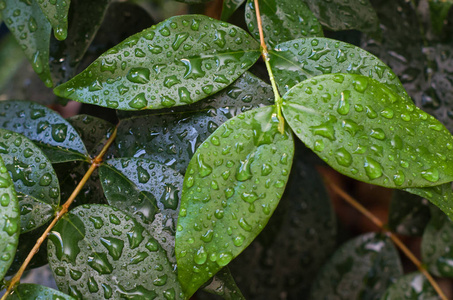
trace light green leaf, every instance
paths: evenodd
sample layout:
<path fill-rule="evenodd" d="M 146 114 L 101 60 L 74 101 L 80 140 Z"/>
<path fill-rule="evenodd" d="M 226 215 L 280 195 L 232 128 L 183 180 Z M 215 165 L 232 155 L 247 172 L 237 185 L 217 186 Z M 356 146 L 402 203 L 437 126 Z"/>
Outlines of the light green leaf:
<path fill-rule="evenodd" d="M 46 107 L 36 103 L 27 101 L 10 100 L 10 101 L 0 101 L 0 128 L 6 129 L 23 134 L 28 138 L 35 142 L 53 163 L 77 160 L 90 160 L 88 153 L 77 131 L 65 120 L 56 112 Z"/>
<path fill-rule="evenodd" d="M 35 284 L 23 283 L 25 284 L 20 284 L 15 288 L 13 293 L 7 298 L 10 300 L 35 299 L 45 299 L 68 300 L 75 300 L 75 298 L 55 290 L 41 285 Z"/>
<path fill-rule="evenodd" d="M 287 121 L 298 137 L 332 167 L 338 171 L 357 180 L 392 188 L 419 187 L 439 185 L 453 180 L 453 167 L 452 160 L 453 138 L 445 127 L 433 117 L 427 114 L 383 84 L 366 76 L 347 74 L 330 74 L 315 77 L 296 86 L 283 96 L 283 111 Z"/>
<path fill-rule="evenodd" d="M 97 299 L 113 297 L 115 299 L 141 296 L 144 299 L 183 298 L 176 275 L 167 258 L 165 252 L 151 234 L 146 230 L 131 217 L 115 208 L 102 205 L 84 205 L 76 208 L 63 217 L 56 225 L 49 235 L 48 249 L 49 255 L 49 262 L 59 289 L 64 292 L 76 298 Z"/>
<path fill-rule="evenodd" d="M 386 291 L 380 300 L 410 300 L 414 299 L 421 300 L 439 300 L 441 299 L 425 276 L 419 272 L 414 272 L 401 277 L 392 284 Z"/>
<path fill-rule="evenodd" d="M 453 191 L 451 183 L 444 183 L 446 184 L 436 185 L 438 186 L 419 188 L 409 188 L 404 190 L 408 192 L 419 196 L 428 199 L 432 203 L 438 207 L 453 221 Z"/>
<path fill-rule="evenodd" d="M 57 95 L 74 100 L 122 110 L 156 109 L 188 104 L 207 97 L 229 85 L 250 67 L 258 58 L 260 54 L 258 43 L 243 30 L 235 26 L 200 15 L 188 15 L 172 17 L 127 39 L 101 56 L 83 72 L 54 90 Z"/>
<path fill-rule="evenodd" d="M 280 43 L 300 38 L 319 36 L 323 36 L 322 26 L 321 25 L 305 3 L 301 1 L 283 0 L 263 0 L 259 2 L 259 7 L 261 15 L 264 37 L 265 41 L 268 46 L 273 47 Z M 254 0 L 248 0 L 246 6 L 245 15 L 245 19 L 249 30 L 256 39 L 260 40 L 258 25 L 256 18 L 256 13 Z"/>
<path fill-rule="evenodd" d="M 36 0 L 40 6 L 42 11 L 45 15 L 53 28 L 55 37 L 59 40 L 63 40 L 67 38 L 68 18 L 68 13 L 70 4 L 70 0 Z"/>
<path fill-rule="evenodd" d="M 48 21 L 38 5 L 38 0 L 25 0 L 21 1 L 13 0 L 3 0 L 0 5 L 0 9 L 2 16 L 8 28 L 22 48 L 27 58 L 31 63 L 33 68 L 47 87 L 52 87 L 53 85 L 48 62 L 49 60 L 49 49 L 51 25 Z"/>
<path fill-rule="evenodd" d="M 227 21 L 231 16 L 245 1 L 246 0 L 224 0 L 223 3 L 221 15 L 220 19 L 223 21 Z"/>
<path fill-rule="evenodd" d="M 60 195 L 59 182 L 51 163 L 40 149 L 34 145 L 32 141 L 20 134 L 9 131 L 4 129 L 0 129 L 0 155 L 3 159 L 13 181 L 19 201 L 20 209 L 20 218 L 21 232 L 29 231 L 38 227 L 47 222 L 54 215 L 60 200 Z"/>
<path fill-rule="evenodd" d="M 176 236 L 176 255 L 178 267 L 178 276 L 187 297 L 191 296 L 199 287 L 247 247 L 264 227 L 281 198 L 288 178 L 294 152 L 292 136 L 288 129 L 283 135 L 278 132 L 275 106 L 270 106 L 251 110 L 228 121 L 218 128 L 197 150 L 189 165 L 185 176 Z"/>
<path fill-rule="evenodd" d="M 4 162 L 0 156 L 0 226 L 0 272 L 0 280 L 2 280 L 11 264 L 12 264 L 18 243 L 20 230 L 20 217 L 18 200 L 15 189 Z"/>

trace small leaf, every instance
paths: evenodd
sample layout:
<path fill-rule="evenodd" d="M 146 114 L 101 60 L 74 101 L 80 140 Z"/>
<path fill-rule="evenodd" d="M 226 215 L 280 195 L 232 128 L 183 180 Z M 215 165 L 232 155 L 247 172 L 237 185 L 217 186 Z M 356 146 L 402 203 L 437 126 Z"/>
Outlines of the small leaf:
<path fill-rule="evenodd" d="M 22 48 L 27 58 L 31 63 L 34 70 L 45 84 L 48 87 L 52 87 L 53 85 L 48 62 L 49 60 L 49 47 L 51 26 L 39 6 L 37 0 L 20 1 L 14 0 L 4 0 L 0 6 L 0 10 L 3 18 L 8 28 Z"/>
<path fill-rule="evenodd" d="M 28 138 L 35 142 L 53 163 L 77 160 L 91 160 L 82 141 L 76 130 L 56 112 L 46 107 L 33 102 L 25 101 L 10 100 L 10 101 L 0 101 L 0 128 L 7 129 L 24 135 Z"/>
<path fill-rule="evenodd" d="M 227 21 L 232 15 L 246 0 L 224 0 L 220 19 L 223 21 Z"/>
<path fill-rule="evenodd" d="M 20 230 L 20 217 L 18 200 L 15 189 L 4 162 L 0 156 L 0 229 L 0 280 L 2 280 L 11 264 L 12 264 L 18 243 Z"/>
<path fill-rule="evenodd" d="M 172 17 L 127 39 L 101 56 L 83 72 L 54 90 L 56 95 L 83 102 L 123 110 L 157 109 L 192 103 L 209 96 L 229 85 L 251 66 L 258 58 L 260 54 L 258 43 L 243 30 L 235 26 L 200 15 L 188 15 Z"/>
<path fill-rule="evenodd" d="M 84 205 L 76 208 L 63 217 L 56 225 L 49 235 L 50 240 L 48 244 L 49 262 L 59 289 L 64 292 L 76 298 L 97 299 L 114 297 L 115 299 L 141 296 L 144 299 L 182 298 L 176 275 L 171 266 L 164 251 L 156 240 L 140 225 L 133 219 L 124 213 L 112 207 L 101 205 Z M 82 283 L 84 288 L 79 287 Z"/>
<path fill-rule="evenodd" d="M 58 40 L 62 40 L 66 39 L 67 35 L 68 21 L 68 13 L 70 4 L 70 0 L 38 0 L 37 2 L 41 8 L 42 11 L 45 15 L 49 21 L 54 31 L 54 35 Z"/>
<path fill-rule="evenodd" d="M 409 188 L 404 190 L 408 192 L 419 196 L 429 200 L 432 203 L 442 210 L 452 221 L 453 219 L 453 194 L 452 183 L 447 183 L 431 187 L 417 188 Z"/>
<path fill-rule="evenodd" d="M 379 59 L 370 53 L 360 48 L 344 42 L 326 38 L 308 38 L 306 39 L 300 39 L 279 44 L 274 49 L 270 51 L 270 64 L 276 79 L 278 87 L 282 94 L 298 83 L 310 78 L 314 76 L 331 73 L 348 73 L 364 75 L 386 84 L 397 93 L 401 95 L 407 96 L 406 92 L 398 78 L 392 70 Z"/>
<path fill-rule="evenodd" d="M 265 41 L 268 46 L 273 47 L 278 44 L 284 42 L 300 38 L 304 38 L 318 36 L 323 36 L 322 26 L 321 25 L 305 3 L 301 1 L 283 0 L 268 0 L 258 2 L 261 15 L 264 37 Z M 249 30 L 256 39 L 260 40 L 258 25 L 256 18 L 256 13 L 254 0 L 248 0 L 246 6 L 245 15 L 245 19 Z"/>
<path fill-rule="evenodd" d="M 31 299 L 45 299 L 68 300 L 75 300 L 75 298 L 58 291 L 41 285 L 35 284 L 23 283 L 25 284 L 20 284 L 14 289 L 14 293 L 7 297 L 12 300 Z"/>
<path fill-rule="evenodd" d="M 379 299 L 385 291 L 388 286 L 393 283 L 395 279 L 401 277 L 403 273 L 400 259 L 396 250 L 389 238 L 375 233 L 369 233 L 358 237 L 343 244 L 334 254 L 318 273 L 314 280 L 309 299 L 315 300 L 330 297 L 343 300 L 356 299 Z"/>
<path fill-rule="evenodd" d="M 226 300 L 246 300 L 242 294 L 228 268 L 229 267 L 224 267 L 214 276 L 212 282 L 205 286 L 203 290 L 207 292 L 221 297 Z"/>
<path fill-rule="evenodd" d="M 220 126 L 197 150 L 188 167 L 184 182 L 177 228 L 175 249 L 178 267 L 178 276 L 187 297 L 191 296 L 199 287 L 247 247 L 264 227 L 282 196 L 288 178 L 294 152 L 294 146 L 291 133 L 287 130 L 283 135 L 278 132 L 275 106 L 254 109 L 239 115 Z"/>
<path fill-rule="evenodd" d="M 450 9 L 453 4 L 453 0 L 431 0 L 428 2 L 429 6 L 431 22 L 433 28 L 437 33 L 441 33 L 445 20 L 447 17 Z"/>
<path fill-rule="evenodd" d="M 451 164 L 453 144 L 453 138 L 445 127 L 438 121 L 395 93 L 385 85 L 365 76 L 346 74 L 330 74 L 315 77 L 296 86 L 283 96 L 283 111 L 288 123 L 302 141 L 337 171 L 358 180 L 391 188 L 420 187 L 438 185 L 453 180 L 453 164 Z"/>
<path fill-rule="evenodd" d="M 422 273 L 418 272 L 414 272 L 406 275 L 399 278 L 390 286 L 380 300 L 392 300 L 396 299 L 401 300 L 409 300 L 413 299 L 422 300 L 440 300 L 440 298 L 430 283 L 427 279 Z"/>

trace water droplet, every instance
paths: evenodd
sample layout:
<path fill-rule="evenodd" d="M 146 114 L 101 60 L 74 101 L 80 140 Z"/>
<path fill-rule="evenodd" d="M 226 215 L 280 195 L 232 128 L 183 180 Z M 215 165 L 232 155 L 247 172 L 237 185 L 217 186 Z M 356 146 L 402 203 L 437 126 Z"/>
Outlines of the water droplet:
<path fill-rule="evenodd" d="M 382 176 L 382 168 L 380 164 L 375 160 L 370 157 L 366 157 L 364 165 L 365 171 L 370 180 L 375 179 L 376 179 Z"/>
<path fill-rule="evenodd" d="M 10 203 L 10 195 L 8 193 L 4 193 L 0 198 L 0 205 L 4 207 L 8 206 Z"/>
<path fill-rule="evenodd" d="M 142 109 L 146 107 L 148 103 L 147 99 L 145 97 L 145 93 L 140 93 L 136 96 L 128 103 L 131 108 L 138 109 Z"/>
<path fill-rule="evenodd" d="M 395 184 L 395 185 L 400 186 L 405 182 L 405 176 L 403 172 L 399 170 L 398 170 L 396 174 L 393 176 L 393 180 Z"/>
<path fill-rule="evenodd" d="M 311 126 L 310 128 L 315 135 L 322 136 L 327 138 L 332 141 L 336 140 L 335 135 L 335 131 L 331 123 L 329 122 L 316 126 Z"/>
<path fill-rule="evenodd" d="M 206 233 L 201 236 L 201 239 L 202 241 L 207 243 L 212 241 L 214 234 L 213 230 L 211 229 L 209 229 Z"/>
<path fill-rule="evenodd" d="M 324 150 L 325 146 L 324 142 L 321 140 L 316 140 L 314 146 L 314 150 L 319 152 Z"/>
<path fill-rule="evenodd" d="M 212 173 L 212 167 L 205 163 L 203 158 L 203 154 L 199 153 L 197 156 L 198 170 L 199 175 L 203 178 L 207 176 Z"/>
<path fill-rule="evenodd" d="M 39 184 L 39 185 L 43 186 L 47 186 L 51 184 L 52 180 L 52 175 L 49 173 L 45 173 L 45 175 L 44 173 L 40 179 Z"/>
<path fill-rule="evenodd" d="M 394 111 L 390 108 L 387 108 L 383 110 L 380 113 L 383 117 L 388 119 L 392 119 L 394 115 Z"/>
<path fill-rule="evenodd" d="M 241 218 L 238 222 L 238 223 L 242 229 L 243 228 L 246 231 L 250 232 L 252 230 L 252 226 L 248 224 L 246 220 L 243 218 Z"/>
<path fill-rule="evenodd" d="M 111 237 L 105 237 L 100 239 L 101 242 L 108 251 L 110 256 L 114 259 L 112 260 L 117 260 L 121 257 L 124 246 L 124 241 Z"/>
<path fill-rule="evenodd" d="M 245 235 L 244 237 L 242 234 L 240 234 L 234 238 L 233 242 L 235 246 L 240 247 L 243 243 L 245 239 Z"/>
<path fill-rule="evenodd" d="M 425 170 L 421 172 L 421 176 L 428 181 L 433 182 L 437 182 L 439 179 L 439 174 L 438 170 L 434 168 L 430 168 L 430 169 Z"/>
<path fill-rule="evenodd" d="M 146 68 L 133 68 L 131 69 L 130 69 L 127 75 L 127 79 L 132 82 L 135 83 L 144 84 L 149 82 L 150 80 L 150 70 Z"/>
<path fill-rule="evenodd" d="M 373 138 L 380 140 L 384 140 L 385 138 L 385 134 L 383 130 L 379 128 L 375 128 L 377 129 L 372 129 L 370 135 Z"/>
<path fill-rule="evenodd" d="M 255 192 L 247 193 L 249 192 L 245 192 L 241 193 L 241 199 L 245 201 L 246 202 L 251 203 L 255 202 L 258 198 L 258 196 Z"/>
<path fill-rule="evenodd" d="M 140 166 L 138 166 L 137 169 L 137 173 L 139 182 L 145 184 L 143 183 L 147 183 L 150 179 L 150 175 L 147 170 Z"/>
<path fill-rule="evenodd" d="M 236 179 L 239 181 L 245 181 L 250 179 L 253 175 L 250 168 L 253 161 L 253 157 L 252 157 L 246 156 L 248 157 L 244 160 L 240 160 L 240 165 L 236 174 Z"/>
<path fill-rule="evenodd" d="M 68 129 L 66 124 L 60 123 L 58 124 L 52 124 L 52 138 L 57 142 L 64 142 L 66 138 Z"/>
<path fill-rule="evenodd" d="M 338 103 L 338 105 L 337 112 L 342 115 L 346 115 L 349 113 L 350 107 L 349 100 L 350 94 L 351 94 L 349 90 L 344 90 L 340 95 L 340 99 Z"/>
<path fill-rule="evenodd" d="M 368 83 L 368 78 L 364 77 L 360 77 L 362 78 L 356 78 L 353 83 L 354 89 L 358 92 L 363 93 L 367 89 Z"/>
<path fill-rule="evenodd" d="M 223 252 L 225 253 L 221 253 L 216 261 L 219 266 L 222 267 L 226 266 L 231 260 L 232 260 L 233 256 L 230 252 Z"/>
<path fill-rule="evenodd" d="M 335 152 L 335 158 L 337 162 L 339 165 L 347 167 L 351 165 L 352 163 L 352 157 L 350 153 L 343 147 L 338 149 Z"/>
<path fill-rule="evenodd" d="M 96 252 L 89 256 L 88 255 L 88 260 L 87 262 L 89 266 L 95 270 L 100 274 L 111 274 L 113 270 L 113 266 L 109 263 L 108 259 L 105 253 L 102 253 Z"/>
<path fill-rule="evenodd" d="M 5 224 L 3 228 L 3 231 L 7 233 L 10 236 L 14 235 L 18 230 L 19 229 L 18 224 L 15 220 L 16 219 L 11 219 L 7 217 L 3 217 L 5 218 Z"/>
<path fill-rule="evenodd" d="M 194 261 L 196 264 L 201 265 L 205 263 L 207 259 L 207 253 L 202 245 L 197 251 L 195 255 L 194 256 Z"/>

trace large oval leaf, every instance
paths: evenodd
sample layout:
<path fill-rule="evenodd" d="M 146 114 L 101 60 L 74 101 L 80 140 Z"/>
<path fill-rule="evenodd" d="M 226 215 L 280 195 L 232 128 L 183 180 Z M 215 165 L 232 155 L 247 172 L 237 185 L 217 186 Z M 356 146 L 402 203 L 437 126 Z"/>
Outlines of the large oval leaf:
<path fill-rule="evenodd" d="M 110 206 L 98 205 L 84 205 L 76 208 L 62 218 L 50 233 L 48 246 L 49 262 L 60 290 L 77 298 L 95 299 L 108 298 L 126 298 L 140 296 L 144 299 L 182 298 L 176 275 L 168 260 L 165 252 L 154 238 L 144 228 L 128 215 Z"/>
<path fill-rule="evenodd" d="M 189 104 L 204 98 L 226 87 L 250 67 L 258 58 L 260 54 L 258 43 L 243 30 L 235 26 L 200 15 L 188 15 L 172 17 L 127 39 L 101 56 L 83 72 L 54 90 L 57 95 L 82 102 L 124 110 L 154 109 Z"/>
<path fill-rule="evenodd" d="M 41 285 L 25 283 L 26 284 L 21 284 L 14 288 L 14 292 L 7 298 L 12 300 L 33 299 L 37 300 L 38 299 L 44 299 L 67 300 L 75 300 L 75 298 L 58 291 Z"/>
<path fill-rule="evenodd" d="M 294 152 L 294 146 L 291 133 L 287 130 L 284 134 L 278 133 L 275 106 L 254 109 L 239 115 L 223 124 L 200 146 L 189 164 L 185 177 L 177 228 L 175 249 L 178 267 L 178 276 L 187 296 L 192 295 L 200 286 L 245 249 L 264 227 L 280 200 L 288 178 Z"/>
<path fill-rule="evenodd" d="M 2 280 L 11 264 L 12 264 L 18 243 L 20 230 L 20 219 L 18 199 L 17 198 L 13 183 L 8 173 L 4 161 L 0 158 L 0 236 L 0 280 Z"/>
<path fill-rule="evenodd" d="M 436 292 L 433 287 L 427 279 L 422 273 L 418 272 L 414 272 L 401 277 L 392 284 L 386 291 L 380 300 L 410 300 L 414 299 L 421 300 L 439 300 L 441 299 Z"/>
<path fill-rule="evenodd" d="M 3 159 L 7 168 L 11 175 L 18 196 L 20 208 L 20 218 L 21 232 L 29 231 L 40 226 L 49 220 L 54 214 L 59 204 L 60 196 L 59 182 L 51 163 L 38 147 L 35 146 L 32 141 L 20 134 L 9 131 L 4 129 L 0 129 L 0 155 Z"/>
<path fill-rule="evenodd" d="M 28 138 L 35 142 L 53 163 L 77 160 L 91 160 L 81 138 L 74 128 L 56 112 L 46 107 L 33 102 L 25 101 L 10 100 L 10 101 L 0 101 L 0 128 L 6 129 L 23 134 Z"/>
<path fill-rule="evenodd" d="M 453 180 L 453 167 L 452 160 L 453 138 L 448 131 L 441 123 L 412 104 L 405 98 L 398 95 L 385 85 L 365 76 L 348 74 L 330 74 L 315 77 L 311 80 L 300 83 L 283 96 L 283 111 L 288 122 L 299 138 L 337 171 L 358 180 L 391 188 L 418 187 L 438 185 Z"/>
<path fill-rule="evenodd" d="M 264 37 L 265 41 L 268 46 L 273 47 L 280 43 L 296 39 L 317 36 L 323 36 L 322 26 L 321 25 L 305 3 L 301 1 L 283 0 L 267 0 L 265 1 L 260 1 L 259 6 L 262 22 Z M 245 19 L 249 30 L 256 39 L 260 39 L 255 7 L 253 0 L 248 0 L 246 6 L 245 15 Z"/>

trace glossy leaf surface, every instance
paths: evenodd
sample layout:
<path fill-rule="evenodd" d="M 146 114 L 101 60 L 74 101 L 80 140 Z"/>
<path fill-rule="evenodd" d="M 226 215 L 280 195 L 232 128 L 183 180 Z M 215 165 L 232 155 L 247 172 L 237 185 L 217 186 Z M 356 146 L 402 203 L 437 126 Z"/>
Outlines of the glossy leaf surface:
<path fill-rule="evenodd" d="M 408 192 L 414 194 L 429 200 L 432 203 L 438 207 L 453 221 L 453 191 L 451 183 L 446 183 L 441 185 L 431 187 L 417 188 L 409 188 L 404 190 Z"/>
<path fill-rule="evenodd" d="M 190 104 L 213 94 L 229 85 L 251 66 L 260 56 L 258 43 L 243 30 L 235 26 L 200 15 L 189 15 L 172 17 L 127 39 L 104 54 L 84 71 L 66 83 L 56 88 L 54 92 L 59 96 L 87 103 L 123 110 L 155 109 Z"/>
<path fill-rule="evenodd" d="M 98 205 L 84 205 L 76 208 L 63 217 L 50 233 L 48 245 L 49 261 L 59 289 L 64 292 L 77 298 L 99 299 L 136 297 L 140 296 L 144 299 L 182 298 L 176 276 L 166 256 L 165 252 L 149 232 L 128 215 L 110 206 Z M 83 282 L 84 288 L 79 287 Z"/>
<path fill-rule="evenodd" d="M 224 0 L 223 3 L 221 15 L 221 18 L 219 18 L 223 21 L 227 21 L 232 15 L 246 0 Z"/>
<path fill-rule="evenodd" d="M 35 0 L 22 1 L 12 0 L 4 0 L 0 6 L 0 10 L 5 23 L 10 31 L 14 36 L 16 40 L 20 45 L 30 63 L 35 71 L 48 88 L 53 86 L 48 63 L 49 57 L 49 47 L 51 26 Z"/>
<path fill-rule="evenodd" d="M 10 296 L 7 298 L 13 300 L 32 299 L 36 299 L 34 300 L 43 299 L 68 300 L 75 300 L 75 298 L 53 289 L 41 285 L 35 284 L 23 283 L 25 284 L 19 284 L 14 290 L 13 294 Z"/>
<path fill-rule="evenodd" d="M 24 136 L 4 129 L 0 129 L 0 155 L 3 159 L 13 181 L 19 201 L 20 209 L 20 220 L 21 232 L 29 231 L 38 227 L 45 223 L 54 215 L 60 200 L 60 195 L 59 182 L 51 163 L 40 149 L 34 145 L 32 141 L 28 139 Z"/>
<path fill-rule="evenodd" d="M 41 9 L 47 18 L 53 28 L 55 37 L 59 40 L 63 40 L 67 38 L 68 18 L 68 13 L 71 0 L 37 0 L 36 2 L 40 5 Z"/>
<path fill-rule="evenodd" d="M 364 75 L 386 84 L 393 90 L 402 96 L 407 94 L 398 78 L 392 70 L 374 55 L 360 48 L 350 44 L 335 40 L 326 38 L 308 38 L 306 39 L 300 39 L 279 44 L 274 49 L 270 51 L 270 63 L 276 79 L 278 87 L 282 94 L 298 83 L 314 76 L 331 73 L 348 73 Z"/>
<path fill-rule="evenodd" d="M 224 267 L 214 276 L 212 280 L 208 285 L 203 288 L 203 290 L 209 293 L 217 295 L 221 297 L 226 300 L 245 300 L 244 296 L 243 296 L 241 291 L 238 287 L 228 267 Z"/>
<path fill-rule="evenodd" d="M 402 277 L 397 280 L 390 286 L 380 300 L 391 300 L 395 299 L 402 300 L 410 300 L 414 299 L 421 300 L 441 300 L 432 286 L 427 279 L 422 273 L 418 272 L 414 272 L 406 275 Z"/>
<path fill-rule="evenodd" d="M 117 141 L 120 157 L 138 157 L 151 159 L 171 167 L 184 173 L 189 162 L 199 145 L 222 124 L 229 119 L 241 113 L 255 108 L 273 103 L 273 95 L 271 86 L 247 72 L 230 86 L 213 96 L 192 105 L 172 108 L 171 112 L 176 114 L 168 114 L 168 111 L 156 111 L 156 115 L 150 115 L 131 117 L 129 112 L 124 112 L 119 116 L 123 118 L 119 124 Z M 155 111 L 145 111 L 150 114 Z"/>
<path fill-rule="evenodd" d="M 434 186 L 453 180 L 452 152 L 453 146 L 453 138 L 445 127 L 438 121 L 392 91 L 387 86 L 365 76 L 346 74 L 329 74 L 315 77 L 311 80 L 300 83 L 283 96 L 283 110 L 287 121 L 298 137 L 332 167 L 338 171 L 357 180 L 392 188 Z"/>
<path fill-rule="evenodd" d="M 284 42 L 300 38 L 319 36 L 323 36 L 322 26 L 321 25 L 305 3 L 301 1 L 281 0 L 267 0 L 258 2 L 261 15 L 263 27 L 264 38 L 267 45 L 272 48 L 278 44 Z M 254 0 L 248 0 L 246 6 L 245 15 L 245 19 L 249 30 L 256 39 L 260 40 L 255 7 Z"/>
<path fill-rule="evenodd" d="M 10 100 L 10 101 L 0 101 L 0 127 L 9 130 L 20 133 L 24 135 L 36 143 L 53 163 L 77 160 L 85 160 L 89 159 L 87 151 L 77 131 L 65 120 L 56 112 L 46 107 L 33 102 L 25 101 Z"/>
<path fill-rule="evenodd" d="M 403 275 L 401 263 L 397 251 L 389 238 L 373 233 L 369 233 L 358 237 L 343 244 L 326 263 L 314 280 L 309 299 L 324 299 L 327 297 L 335 297 L 340 300 L 361 299 L 379 299 L 384 293 L 387 287 L 397 279 Z"/>
<path fill-rule="evenodd" d="M 11 264 L 12 264 L 18 243 L 20 231 L 20 218 L 18 198 L 17 198 L 13 183 L 5 165 L 4 161 L 0 158 L 0 236 L 0 280 L 2 280 Z"/>
<path fill-rule="evenodd" d="M 275 106 L 254 109 L 239 115 L 220 126 L 197 150 L 189 165 L 185 176 L 176 236 L 176 255 L 178 266 L 178 276 L 187 296 L 191 295 L 205 282 L 247 247 L 264 227 L 281 198 L 288 178 L 294 152 L 294 146 L 291 133 L 287 130 L 284 134 L 278 133 Z"/>

